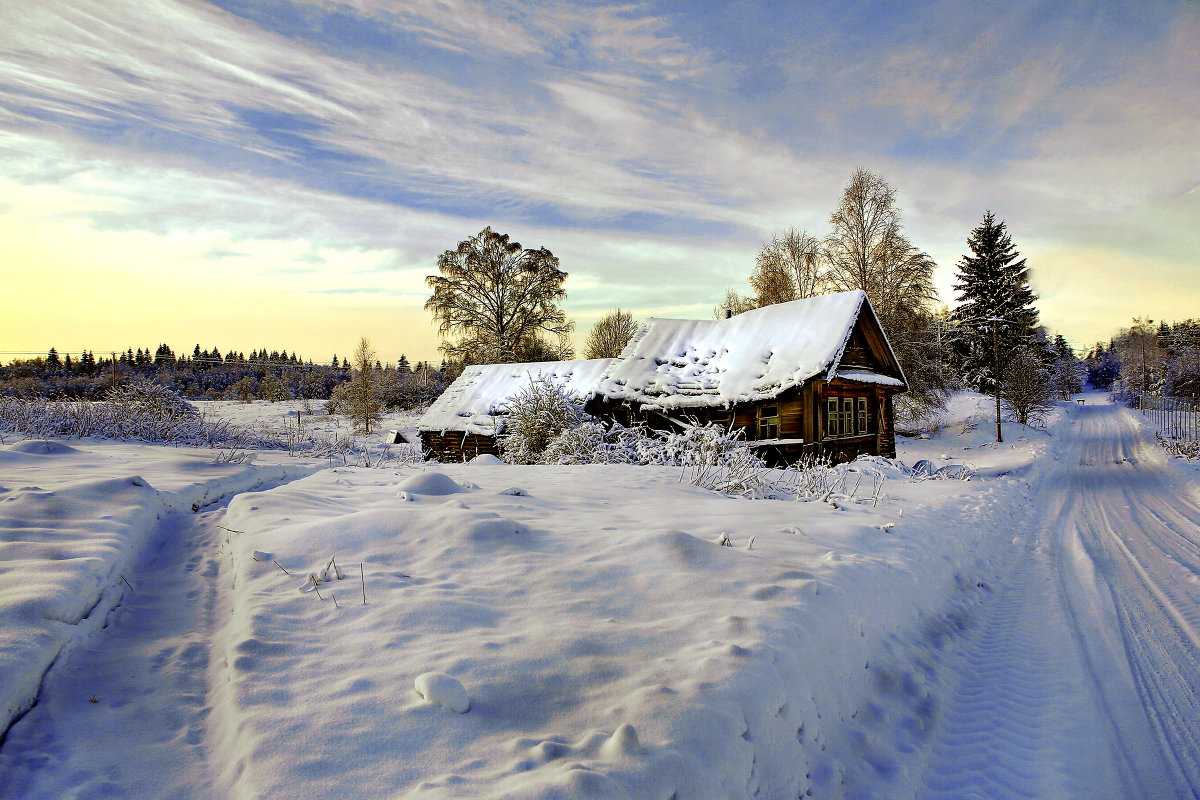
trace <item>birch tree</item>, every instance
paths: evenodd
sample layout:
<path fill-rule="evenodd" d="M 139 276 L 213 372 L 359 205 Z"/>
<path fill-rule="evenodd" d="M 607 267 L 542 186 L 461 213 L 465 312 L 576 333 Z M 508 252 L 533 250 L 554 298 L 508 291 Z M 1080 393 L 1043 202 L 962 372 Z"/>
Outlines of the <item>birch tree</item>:
<path fill-rule="evenodd" d="M 424 305 L 438 323 L 443 342 L 441 349 L 448 359 L 468 364 L 491 363 L 509 363 L 520 360 L 520 353 L 531 351 L 534 342 L 548 336 L 562 343 L 566 342 L 573 327 L 558 304 L 567 295 L 563 285 L 568 273 L 560 271 L 558 259 L 546 248 L 524 249 L 505 234 L 495 233 L 489 225 L 477 235 L 460 242 L 456 250 L 447 250 L 438 259 L 439 275 L 428 276 L 426 280 L 434 292 Z"/>

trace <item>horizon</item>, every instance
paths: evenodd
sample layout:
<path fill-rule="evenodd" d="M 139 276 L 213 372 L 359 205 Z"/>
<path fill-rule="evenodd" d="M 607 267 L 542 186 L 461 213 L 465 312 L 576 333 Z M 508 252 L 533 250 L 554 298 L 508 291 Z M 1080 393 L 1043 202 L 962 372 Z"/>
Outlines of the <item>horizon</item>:
<path fill-rule="evenodd" d="M 1197 317 L 1196 267 L 1200 260 L 1200 125 L 1200 6 L 1197 2 L 1012 4 L 1002 9 L 951 0 L 914 5 L 817 3 L 780 9 L 766 3 L 538 4 L 449 0 L 436 5 L 272 0 L 97 4 L 64 0 L 20 7 L 0 34 L 0 229 L 9 309 L 0 323 L 2 353 L 119 352 L 150 334 L 173 347 L 282 342 L 319 364 L 368 337 L 384 361 L 441 361 L 435 326 L 423 307 L 438 255 L 488 225 L 528 247 L 547 246 L 569 274 L 564 310 L 577 324 L 577 351 L 595 320 L 618 306 L 636 316 L 708 317 L 728 287 L 743 292 L 761 242 L 793 225 L 820 237 L 853 169 L 864 166 L 895 187 L 908 238 L 935 259 L 940 303 L 955 306 L 954 267 L 987 209 L 1003 221 L 1030 270 L 1042 324 L 1083 351 L 1143 316 L 1174 322 Z"/>

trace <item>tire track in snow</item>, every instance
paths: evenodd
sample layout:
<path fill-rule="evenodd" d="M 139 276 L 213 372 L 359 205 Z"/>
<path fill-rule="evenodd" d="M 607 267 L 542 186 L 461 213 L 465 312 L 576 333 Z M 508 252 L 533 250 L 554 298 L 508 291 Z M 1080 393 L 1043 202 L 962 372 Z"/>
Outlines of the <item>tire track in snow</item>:
<path fill-rule="evenodd" d="M 1077 478 L 1081 510 L 1074 531 L 1091 575 L 1093 596 L 1078 590 L 1072 600 L 1082 608 L 1100 594 L 1118 622 L 1119 639 L 1112 645 L 1094 636 L 1084 638 L 1094 658 L 1116 660 L 1137 691 L 1140 708 L 1125 712 L 1125 727 L 1142 726 L 1158 748 L 1159 766 L 1146 777 L 1156 788 L 1145 797 L 1200 797 L 1200 614 L 1196 611 L 1200 600 L 1200 557 L 1194 544 L 1200 539 L 1200 509 L 1176 480 L 1165 459 L 1136 428 L 1127 410 L 1114 407 L 1093 412 L 1082 427 L 1081 463 L 1090 462 L 1096 468 Z M 1111 695 L 1115 693 L 1111 681 L 1100 686 Z M 1105 429 L 1118 431 L 1116 436 L 1103 436 Z"/>
<path fill-rule="evenodd" d="M 1081 720 L 1097 716 L 1097 710 L 1088 706 L 1072 655 L 1061 647 L 1066 621 L 1063 612 L 1046 602 L 1056 591 L 1044 554 L 1027 549 L 1005 585 L 978 611 L 983 623 L 963 642 L 955 669 L 957 684 L 944 705 L 940 730 L 925 769 L 924 785 L 915 796 L 932 800 L 1043 798 L 1105 796 L 1095 792 L 1116 782 L 1116 775 L 1099 765 L 1083 771 L 1073 742 L 1078 742 Z"/>

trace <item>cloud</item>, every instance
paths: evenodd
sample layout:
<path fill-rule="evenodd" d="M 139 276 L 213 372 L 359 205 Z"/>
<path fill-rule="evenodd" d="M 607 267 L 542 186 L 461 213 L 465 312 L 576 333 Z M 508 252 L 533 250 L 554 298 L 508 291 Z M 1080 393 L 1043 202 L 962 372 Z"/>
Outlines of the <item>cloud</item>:
<path fill-rule="evenodd" d="M 1142 256 L 1157 273 L 1196 263 L 1198 59 L 1196 10 L 1155 1 L 1142 13 L 1073 1 L 1053 7 L 1016 1 L 1000 16 L 947 0 L 922 4 L 698 4 L 683 11 L 647 4 L 582 7 L 568 2 L 321 0 L 261 4 L 65 0 L 25 6 L 0 32 L 0 173 L 24 188 L 4 219 L 55 220 L 86 237 L 107 231 L 141 244 L 174 234 L 195 244 L 180 264 L 201 260 L 251 276 L 295 277 L 297 292 L 349 291 L 364 301 L 392 294 L 416 302 L 437 254 L 488 224 L 557 253 L 576 283 L 568 304 L 584 316 L 619 305 L 641 313 L 710 308 L 725 287 L 740 287 L 762 239 L 793 224 L 820 235 L 854 166 L 875 170 L 898 189 L 909 234 L 943 264 L 938 283 L 946 288 L 965 237 L 989 207 L 1009 222 L 1017 243 L 1038 254 L 1035 272 L 1056 287 L 1083 264 L 1059 257 L 1066 245 Z"/>

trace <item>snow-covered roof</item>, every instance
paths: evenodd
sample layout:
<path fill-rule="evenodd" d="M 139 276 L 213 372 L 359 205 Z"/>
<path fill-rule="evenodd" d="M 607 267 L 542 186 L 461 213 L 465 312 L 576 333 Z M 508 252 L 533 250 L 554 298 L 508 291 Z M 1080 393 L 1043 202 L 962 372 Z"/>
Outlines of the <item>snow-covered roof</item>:
<path fill-rule="evenodd" d="M 860 290 L 818 296 L 759 308 L 722 320 L 689 320 L 650 318 L 604 375 L 596 391 L 608 399 L 635 401 L 665 409 L 723 406 L 769 399 L 816 376 L 833 379 L 855 323 L 864 308 L 870 309 L 865 293 Z M 863 371 L 842 376 L 855 380 L 903 386 L 903 381 Z"/>
<path fill-rule="evenodd" d="M 905 385 L 903 381 L 893 377 L 868 370 L 860 369 L 840 369 L 835 372 L 835 377 L 861 383 L 879 384 L 884 386 L 901 387 Z"/>
<path fill-rule="evenodd" d="M 602 374 L 612 364 L 613 358 L 564 361 L 478 365 L 465 368 L 463 372 L 430 407 L 418 424 L 419 429 L 431 431 L 460 431 L 491 436 L 496 434 L 497 416 L 507 412 L 506 401 L 527 386 L 540 375 L 560 383 L 574 399 L 584 402 L 591 396 Z"/>

